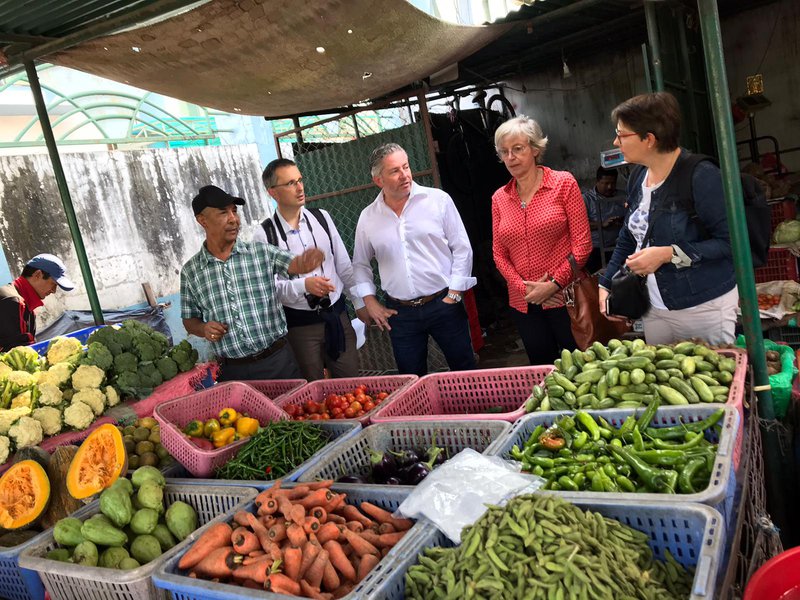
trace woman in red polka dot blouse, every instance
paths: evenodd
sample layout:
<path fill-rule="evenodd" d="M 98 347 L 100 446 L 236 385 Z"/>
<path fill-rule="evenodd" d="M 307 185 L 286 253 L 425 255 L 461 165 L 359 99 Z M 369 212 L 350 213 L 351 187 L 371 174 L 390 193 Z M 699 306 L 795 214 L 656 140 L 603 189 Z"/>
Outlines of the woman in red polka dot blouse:
<path fill-rule="evenodd" d="M 584 265 L 592 249 L 591 233 L 584 203 L 577 182 L 570 173 L 552 170 L 539 164 L 548 142 L 537 121 L 521 115 L 502 124 L 495 133 L 495 144 L 499 156 L 512 176 L 509 183 L 495 192 L 492 199 L 493 252 L 496 266 L 507 282 L 512 317 L 516 324 L 531 364 L 551 364 L 564 348 L 572 350 L 576 347 L 561 291 L 573 278 L 568 256 L 572 253 L 579 266 Z"/>

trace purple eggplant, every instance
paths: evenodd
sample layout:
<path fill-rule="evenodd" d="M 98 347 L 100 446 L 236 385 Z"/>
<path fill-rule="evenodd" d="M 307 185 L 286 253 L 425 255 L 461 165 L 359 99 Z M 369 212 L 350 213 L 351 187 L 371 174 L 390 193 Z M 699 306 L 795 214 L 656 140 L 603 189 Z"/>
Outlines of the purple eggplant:
<path fill-rule="evenodd" d="M 384 483 L 388 485 L 401 485 L 403 484 L 402 480 L 398 477 L 397 476 L 394 476 L 387 478 L 385 482 Z"/>
<path fill-rule="evenodd" d="M 398 469 L 404 469 L 424 459 L 424 457 L 419 457 L 414 450 L 403 450 L 399 452 L 388 451 L 394 458 Z"/>
<path fill-rule="evenodd" d="M 433 469 L 437 462 L 438 457 L 444 453 L 443 449 L 432 446 L 428 454 L 429 460 L 425 462 L 420 461 L 404 469 L 402 476 L 403 480 L 406 485 L 418 485 Z"/>
<path fill-rule="evenodd" d="M 349 474 L 341 477 L 336 482 L 343 483 L 350 483 L 363 484 L 368 482 L 360 475 Z"/>
<path fill-rule="evenodd" d="M 371 474 L 373 480 L 379 483 L 385 482 L 390 477 L 396 475 L 397 469 L 397 465 L 394 457 L 388 452 L 377 452 L 369 449 L 370 458 Z"/>

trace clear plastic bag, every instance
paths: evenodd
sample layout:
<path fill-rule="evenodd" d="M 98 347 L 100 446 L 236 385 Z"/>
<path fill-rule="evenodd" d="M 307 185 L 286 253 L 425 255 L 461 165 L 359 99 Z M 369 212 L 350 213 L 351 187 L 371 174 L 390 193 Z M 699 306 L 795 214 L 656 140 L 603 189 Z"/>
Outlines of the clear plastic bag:
<path fill-rule="evenodd" d="M 465 449 L 430 473 L 414 490 L 398 508 L 398 513 L 407 518 L 426 518 L 431 521 L 455 543 L 459 543 L 462 529 L 476 521 L 486 510 L 486 504 L 501 504 L 509 498 L 522 493 L 531 493 L 539 489 L 545 481 L 540 477 L 520 473 L 520 463 L 506 461 L 499 457 L 485 456 L 471 449 Z"/>

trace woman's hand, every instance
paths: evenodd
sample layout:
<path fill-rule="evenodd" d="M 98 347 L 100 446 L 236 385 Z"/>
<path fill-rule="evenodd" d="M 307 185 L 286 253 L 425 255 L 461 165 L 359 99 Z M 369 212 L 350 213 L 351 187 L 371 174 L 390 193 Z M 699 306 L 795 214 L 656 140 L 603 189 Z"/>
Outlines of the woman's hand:
<path fill-rule="evenodd" d="M 528 281 L 524 281 L 526 288 L 526 294 L 524 298 L 528 303 L 537 304 L 544 304 L 548 299 L 559 291 L 558 285 L 547 279 L 547 274 L 541 280 L 533 282 Z"/>
<path fill-rule="evenodd" d="M 671 246 L 658 246 L 645 248 L 629 256 L 625 264 L 637 275 L 645 276 L 653 273 L 663 265 L 671 261 L 673 251 Z"/>
<path fill-rule="evenodd" d="M 599 307 L 599 312 L 603 315 L 609 320 L 613 321 L 624 322 L 630 325 L 631 321 L 625 317 L 621 317 L 607 314 L 607 299 L 610 294 L 608 290 L 602 287 L 598 287 Z"/>

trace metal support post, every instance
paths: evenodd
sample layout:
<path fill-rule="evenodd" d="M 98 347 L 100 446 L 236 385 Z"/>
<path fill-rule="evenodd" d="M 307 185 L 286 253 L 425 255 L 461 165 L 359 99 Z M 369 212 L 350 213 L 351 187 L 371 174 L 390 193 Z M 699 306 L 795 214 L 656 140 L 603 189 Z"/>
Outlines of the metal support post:
<path fill-rule="evenodd" d="M 645 0 L 644 5 L 646 24 L 651 55 L 652 59 L 653 73 L 655 80 L 655 92 L 664 91 L 664 81 L 657 24 L 655 3 L 649 0 Z"/>

